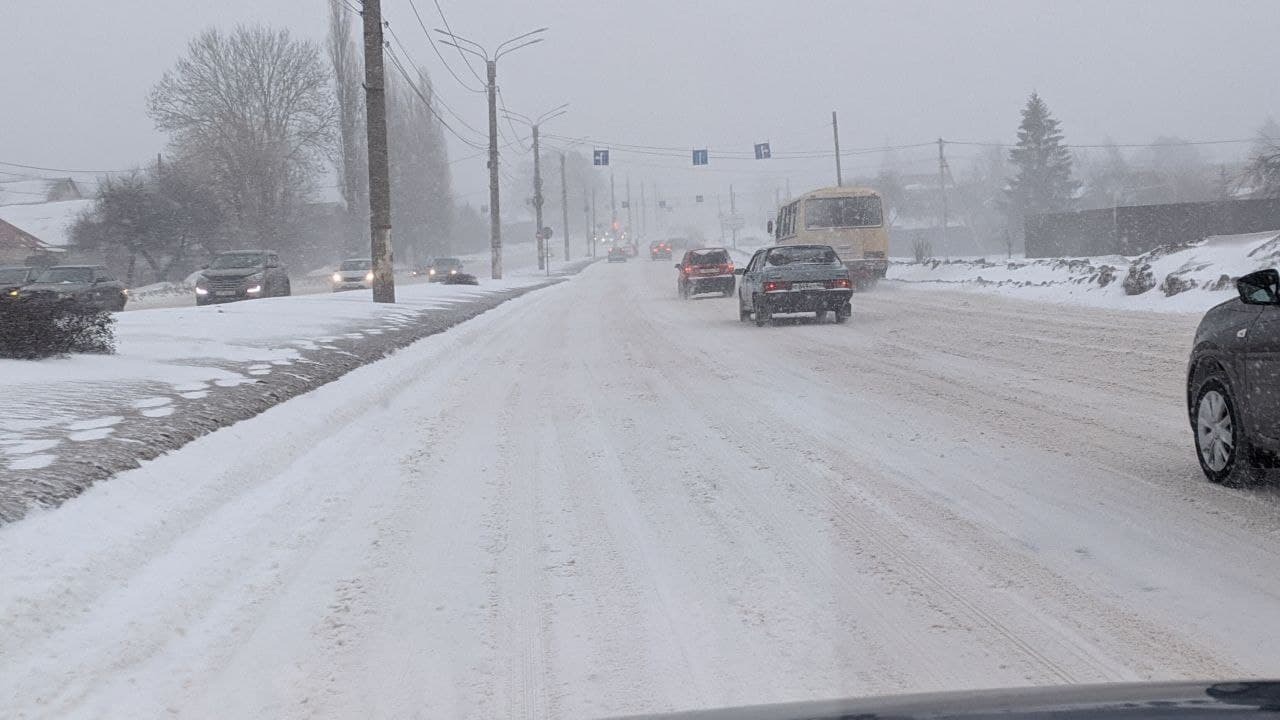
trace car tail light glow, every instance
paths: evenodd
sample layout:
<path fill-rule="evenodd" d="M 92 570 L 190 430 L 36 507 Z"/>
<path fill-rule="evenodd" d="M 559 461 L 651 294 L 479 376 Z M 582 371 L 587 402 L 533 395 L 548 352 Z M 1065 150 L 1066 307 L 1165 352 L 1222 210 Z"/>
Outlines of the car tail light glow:
<path fill-rule="evenodd" d="M 851 282 L 847 277 L 829 281 L 828 287 L 838 289 L 842 288 L 847 289 L 851 288 Z"/>
<path fill-rule="evenodd" d="M 787 281 L 767 281 L 763 283 L 763 289 L 765 293 L 789 290 L 791 286 L 791 283 Z"/>
<path fill-rule="evenodd" d="M 691 274 L 693 271 L 693 266 L 689 265 L 685 265 L 683 268 L 682 272 L 685 274 Z"/>

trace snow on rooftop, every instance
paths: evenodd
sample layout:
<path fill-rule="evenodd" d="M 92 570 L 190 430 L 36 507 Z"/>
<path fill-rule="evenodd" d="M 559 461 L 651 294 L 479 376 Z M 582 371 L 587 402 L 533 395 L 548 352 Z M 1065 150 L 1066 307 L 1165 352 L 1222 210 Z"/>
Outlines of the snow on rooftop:
<path fill-rule="evenodd" d="M 48 198 L 49 181 L 42 179 L 33 179 L 31 180 L 23 180 L 0 182 L 0 206 L 19 204 L 44 203 Z"/>
<path fill-rule="evenodd" d="M 52 247 L 65 247 L 70 244 L 70 230 L 77 217 L 86 210 L 92 207 L 94 199 L 83 199 L 49 203 L 41 203 L 0 206 L 0 219 L 26 232 Z"/>

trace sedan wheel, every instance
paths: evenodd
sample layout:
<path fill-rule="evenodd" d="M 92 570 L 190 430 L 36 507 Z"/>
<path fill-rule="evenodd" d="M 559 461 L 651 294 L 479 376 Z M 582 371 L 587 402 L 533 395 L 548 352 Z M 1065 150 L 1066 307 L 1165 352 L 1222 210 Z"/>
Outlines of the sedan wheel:
<path fill-rule="evenodd" d="M 757 327 L 763 327 L 771 323 L 772 319 L 772 313 L 766 304 L 758 298 L 753 303 L 754 307 L 755 323 Z"/>
<path fill-rule="evenodd" d="M 1259 479 L 1259 471 L 1253 464 L 1250 450 L 1237 420 L 1237 414 L 1230 392 L 1221 380 L 1212 376 L 1201 387 L 1195 408 L 1196 447 L 1202 469 L 1210 481 L 1236 487 L 1249 484 Z"/>

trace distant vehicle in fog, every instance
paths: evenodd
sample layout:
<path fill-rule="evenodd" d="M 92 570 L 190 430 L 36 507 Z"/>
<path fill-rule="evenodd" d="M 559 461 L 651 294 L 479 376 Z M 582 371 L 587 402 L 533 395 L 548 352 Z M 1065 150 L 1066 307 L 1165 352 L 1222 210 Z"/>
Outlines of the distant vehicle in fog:
<path fill-rule="evenodd" d="M 852 282 L 849 271 L 832 247 L 824 245 L 785 245 L 760 249 L 753 256 L 744 270 L 739 289 L 739 314 L 743 323 L 754 318 L 757 327 L 769 324 L 775 314 L 814 312 L 819 323 L 832 311 L 837 323 L 844 323 L 851 315 Z"/>
<path fill-rule="evenodd" d="M 9 296 L 34 299 L 40 298 L 73 302 L 80 306 L 103 311 L 121 311 L 128 301 L 128 290 L 104 266 L 84 265 L 63 265 L 49 268 L 39 273 L 33 281 L 16 290 L 16 295 Z"/>
<path fill-rule="evenodd" d="M 287 272 L 274 251 L 254 250 L 244 250 L 221 253 L 215 256 L 196 281 L 196 305 L 266 297 L 287 296 L 291 294 L 291 285 Z"/>
<path fill-rule="evenodd" d="M 463 264 L 460 259 L 451 257 L 435 258 L 428 262 L 426 272 L 429 282 L 440 282 L 445 280 L 448 276 L 457 274 L 462 272 Z"/>
<path fill-rule="evenodd" d="M 778 245 L 829 245 L 836 251 L 849 271 L 851 279 L 859 289 L 869 288 L 886 275 L 888 264 L 888 233 L 884 224 L 882 199 L 874 189 L 853 187 L 829 187 L 811 191 L 781 206 L 774 221 L 768 222 L 768 231 Z"/>
<path fill-rule="evenodd" d="M 368 289 L 372 287 L 373 277 L 371 258 L 355 258 L 344 260 L 331 278 L 333 292 L 355 289 Z"/>
<path fill-rule="evenodd" d="M 607 261 L 611 263 L 616 262 L 626 262 L 630 256 L 627 251 L 622 245 L 614 245 L 609 248 L 607 255 Z"/>
<path fill-rule="evenodd" d="M 677 280 L 677 289 L 679 297 L 687 299 L 698 294 L 717 292 L 726 297 L 733 295 L 736 284 L 735 268 L 727 249 L 723 248 L 705 248 L 687 251 L 680 262 L 675 265 L 679 273 Z"/>
<path fill-rule="evenodd" d="M 1209 309 L 1197 328 L 1188 367 L 1186 399 L 1199 462 L 1208 480 L 1231 486 L 1243 486 L 1261 479 L 1264 466 L 1274 466 L 1280 451 L 1280 271 L 1270 268 L 1240 277 L 1236 283 L 1238 296 Z"/>
<path fill-rule="evenodd" d="M 656 240 L 651 242 L 649 248 L 651 260 L 668 259 L 672 259 L 672 246 L 666 241 Z"/>

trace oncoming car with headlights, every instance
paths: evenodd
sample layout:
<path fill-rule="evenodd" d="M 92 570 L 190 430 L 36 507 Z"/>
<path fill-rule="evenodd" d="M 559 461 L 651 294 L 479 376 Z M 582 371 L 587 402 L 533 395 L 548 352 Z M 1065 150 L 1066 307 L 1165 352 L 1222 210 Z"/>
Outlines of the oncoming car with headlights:
<path fill-rule="evenodd" d="M 367 289 L 372 287 L 373 278 L 372 265 L 372 260 L 368 258 L 356 258 L 344 260 L 339 267 L 331 277 L 332 288 L 333 292 L 356 289 Z"/>
<path fill-rule="evenodd" d="M 435 258 L 427 266 L 428 282 L 440 282 L 452 275 L 456 275 L 461 272 L 463 267 L 462 262 L 457 258 L 446 257 L 442 258 Z"/>
<path fill-rule="evenodd" d="M 197 305 L 266 297 L 287 296 L 292 294 L 289 277 L 277 254 L 272 251 L 246 250 L 221 253 L 215 256 L 197 279 L 195 292 Z"/>

